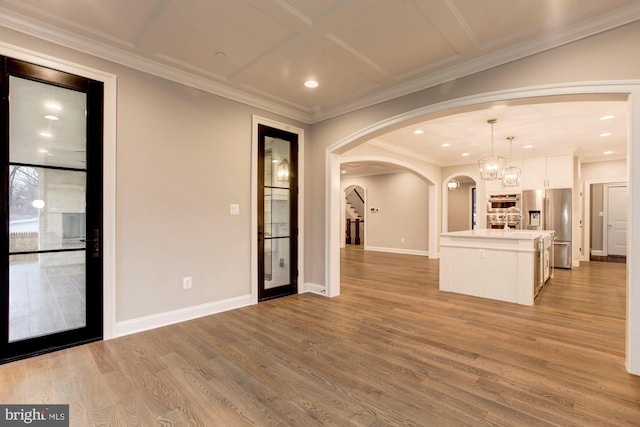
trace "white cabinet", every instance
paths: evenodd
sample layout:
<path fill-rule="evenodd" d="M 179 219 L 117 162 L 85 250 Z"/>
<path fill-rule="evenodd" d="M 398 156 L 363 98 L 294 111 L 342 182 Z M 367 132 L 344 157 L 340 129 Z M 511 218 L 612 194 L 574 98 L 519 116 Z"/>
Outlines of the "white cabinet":
<path fill-rule="evenodd" d="M 556 156 L 530 159 L 523 160 L 522 183 L 523 190 L 529 190 L 547 188 L 573 188 L 573 155 Z"/>
<path fill-rule="evenodd" d="M 531 159 L 526 159 L 523 161 L 522 182 L 523 190 L 541 189 L 546 187 L 546 158 L 535 158 Z"/>
<path fill-rule="evenodd" d="M 547 157 L 547 188 L 573 188 L 573 155 L 565 155 L 561 156 Z"/>

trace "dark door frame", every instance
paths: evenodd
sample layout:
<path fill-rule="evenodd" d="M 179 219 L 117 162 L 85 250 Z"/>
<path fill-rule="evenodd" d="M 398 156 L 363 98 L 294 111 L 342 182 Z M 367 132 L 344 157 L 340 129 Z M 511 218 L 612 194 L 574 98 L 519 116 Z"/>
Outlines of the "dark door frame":
<path fill-rule="evenodd" d="M 107 72 L 54 56 L 49 53 L 43 53 L 16 46 L 5 44 L 0 47 L 0 55 L 20 60 L 66 72 L 98 81 L 104 83 L 103 126 L 103 272 L 103 339 L 109 339 L 129 333 L 126 327 L 116 325 L 116 255 L 115 251 L 116 239 L 116 177 L 117 95 L 117 75 Z"/>
<path fill-rule="evenodd" d="M 86 94 L 86 138 L 87 142 L 86 161 L 86 168 L 76 168 L 52 166 L 37 163 L 22 165 L 26 166 L 71 172 L 86 173 L 87 197 L 86 224 L 85 228 L 87 242 L 85 252 L 86 284 L 85 288 L 86 314 L 86 326 L 28 338 L 16 341 L 9 341 L 9 254 L 9 206 L 7 197 L 0 198 L 0 213 L 6 222 L 3 224 L 0 251 L 4 260 L 0 265 L 0 274 L 3 284 L 0 299 L 3 309 L 7 309 L 0 318 L 0 340 L 3 344 L 0 360 L 4 362 L 36 355 L 54 350 L 103 339 L 103 266 L 102 262 L 103 184 L 103 128 L 104 86 L 102 82 L 20 60 L 2 56 L 0 82 L 2 89 L 2 100 L 0 111 L 7 125 L 2 128 L 0 159 L 2 180 L 0 184 L 4 190 L 3 194 L 8 194 L 9 149 L 10 142 L 8 120 L 9 116 L 10 76 Z M 78 251 L 78 249 L 39 250 L 38 253 L 54 253 L 64 251 Z"/>
<path fill-rule="evenodd" d="M 254 115 L 252 119 L 252 165 L 251 216 L 251 282 L 250 295 L 252 304 L 258 304 L 259 275 L 258 256 L 258 144 L 258 126 L 262 125 L 296 134 L 298 138 L 298 195 L 297 211 L 298 233 L 297 262 L 298 266 L 297 285 L 297 293 L 309 291 L 323 293 L 323 287 L 305 283 L 304 276 L 304 169 L 305 134 L 303 129 L 269 119 Z"/>
<path fill-rule="evenodd" d="M 257 239 L 258 243 L 258 300 L 262 301 L 298 293 L 298 259 L 297 255 L 298 241 L 298 218 L 297 214 L 298 204 L 298 135 L 293 133 L 272 127 L 267 125 L 259 124 L 258 129 L 258 231 Z M 265 218 L 265 190 L 268 186 L 274 190 L 278 188 L 289 192 L 289 224 L 287 236 L 278 237 L 267 235 L 263 222 Z M 290 164 L 287 182 L 287 186 L 274 186 L 272 179 L 267 186 L 265 179 L 265 160 L 267 156 L 264 145 L 267 138 L 275 138 L 289 143 L 289 160 Z M 275 242 L 289 240 L 289 258 L 286 262 L 289 266 L 289 283 L 268 289 L 264 288 L 266 274 L 265 245 L 267 241 Z M 269 166 L 273 169 L 270 159 Z"/>

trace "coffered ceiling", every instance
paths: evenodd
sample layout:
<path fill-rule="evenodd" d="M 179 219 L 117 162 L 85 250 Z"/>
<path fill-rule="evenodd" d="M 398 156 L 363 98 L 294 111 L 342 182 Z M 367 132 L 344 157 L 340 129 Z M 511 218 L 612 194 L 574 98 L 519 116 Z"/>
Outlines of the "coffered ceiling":
<path fill-rule="evenodd" d="M 0 25 L 171 80 L 309 123 L 315 122 L 461 77 L 640 20 L 640 1 L 629 0 L 133 0 L 0 0 Z M 553 105 L 504 106 L 500 111 L 496 106 L 426 122 L 385 135 L 370 143 L 421 158 L 442 166 L 469 163 L 489 149 L 489 128 L 485 120 L 496 115 L 496 147 L 505 154 L 505 136 L 515 136 L 514 158 L 553 152 L 570 151 L 595 161 L 606 149 L 624 153 L 625 140 L 624 100 L 614 100 L 598 105 L 574 101 Z M 616 113 L 614 137 L 607 140 L 595 137 L 603 126 L 596 117 L 605 106 Z M 320 83 L 316 89 L 306 88 L 303 83 L 310 78 Z M 425 132 L 417 137 L 412 132 L 420 126 Z M 523 146 L 533 144 L 536 148 L 524 152 Z M 462 152 L 470 152 L 469 160 L 462 159 Z"/>
<path fill-rule="evenodd" d="M 0 24 L 120 63 L 310 123 L 498 65 L 640 19 L 640 2 L 634 0 L 270 0 L 0 0 Z M 317 80 L 320 86 L 310 90 L 302 84 L 309 79 Z"/>

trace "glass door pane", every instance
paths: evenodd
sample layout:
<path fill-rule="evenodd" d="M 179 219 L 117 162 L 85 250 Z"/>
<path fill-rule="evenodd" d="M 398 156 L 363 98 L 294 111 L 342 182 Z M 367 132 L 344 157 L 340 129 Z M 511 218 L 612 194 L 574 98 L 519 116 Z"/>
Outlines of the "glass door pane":
<path fill-rule="evenodd" d="M 267 299 L 297 293 L 297 183 L 296 176 L 297 152 L 297 135 L 264 126 L 259 126 L 260 144 L 260 168 L 258 228 L 259 232 L 259 272 L 260 276 L 259 293 L 259 300 Z"/>
<path fill-rule="evenodd" d="M 86 326 L 86 211 L 87 189 L 86 152 L 86 93 L 79 92 L 22 78 L 11 76 L 9 80 L 10 101 L 9 108 L 9 248 L 9 342 L 80 328 Z"/>

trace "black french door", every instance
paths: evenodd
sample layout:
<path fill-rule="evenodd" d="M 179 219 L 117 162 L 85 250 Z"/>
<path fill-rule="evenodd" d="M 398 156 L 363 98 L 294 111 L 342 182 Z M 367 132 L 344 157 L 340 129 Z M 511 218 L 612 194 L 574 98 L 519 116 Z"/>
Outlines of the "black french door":
<path fill-rule="evenodd" d="M 297 201 L 298 186 L 297 171 L 298 135 L 259 124 L 258 129 L 258 295 L 259 301 L 280 297 L 297 293 L 298 262 L 297 257 L 298 248 Z"/>
<path fill-rule="evenodd" d="M 0 362 L 4 362 L 101 339 L 103 330 L 102 237 L 102 183 L 103 83 L 86 78 L 1 56 L 2 65 L 0 84 L 2 93 L 0 131 L 0 216 L 2 223 L 0 251 Z"/>

